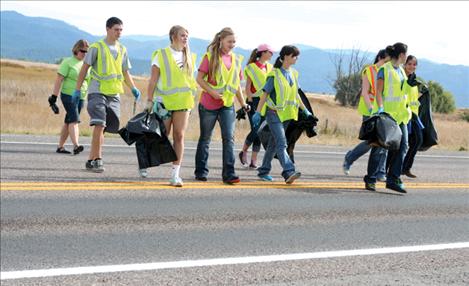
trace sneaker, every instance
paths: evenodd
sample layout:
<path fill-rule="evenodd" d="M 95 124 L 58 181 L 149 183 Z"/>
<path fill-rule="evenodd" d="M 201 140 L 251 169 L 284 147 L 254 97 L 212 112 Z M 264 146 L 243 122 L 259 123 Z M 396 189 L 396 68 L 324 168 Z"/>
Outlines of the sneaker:
<path fill-rule="evenodd" d="M 57 147 L 56 153 L 65 154 L 71 154 L 71 152 L 67 150 L 63 147 L 59 147 L 58 149 Z"/>
<path fill-rule="evenodd" d="M 411 173 L 409 169 L 408 171 L 403 172 L 403 174 L 410 178 L 417 178 L 417 176 Z"/>
<path fill-rule="evenodd" d="M 297 179 L 301 177 L 301 173 L 300 172 L 296 172 L 294 173 L 288 177 L 285 181 L 287 184 L 291 184 Z"/>
<path fill-rule="evenodd" d="M 174 177 L 170 179 L 170 185 L 176 187 L 181 187 L 183 186 L 183 182 L 181 178 L 179 177 Z"/>
<path fill-rule="evenodd" d="M 84 146 L 80 145 L 78 146 L 76 146 L 73 150 L 73 155 L 76 155 L 80 153 L 84 150 Z"/>
<path fill-rule="evenodd" d="M 148 176 L 148 172 L 146 168 L 143 168 L 138 170 L 139 172 L 140 177 L 143 178 L 147 178 Z"/>
<path fill-rule="evenodd" d="M 346 162 L 345 158 L 342 166 L 343 168 L 343 173 L 348 176 L 350 173 L 350 165 Z"/>
<path fill-rule="evenodd" d="M 238 177 L 234 177 L 234 178 L 224 181 L 222 181 L 226 184 L 232 185 L 235 184 L 240 183 L 240 178 Z"/>
<path fill-rule="evenodd" d="M 205 182 L 207 181 L 207 177 L 203 177 L 195 176 L 195 180 Z"/>
<path fill-rule="evenodd" d="M 376 184 L 374 183 L 369 183 L 365 182 L 365 189 L 369 191 L 376 191 Z"/>
<path fill-rule="evenodd" d="M 259 178 L 263 181 L 271 182 L 273 181 L 273 177 L 269 175 L 258 175 Z"/>
<path fill-rule="evenodd" d="M 400 179 L 398 179 L 394 181 L 396 182 L 387 182 L 386 184 L 386 188 L 393 190 L 400 193 L 407 193 L 407 192 L 404 185 Z"/>
<path fill-rule="evenodd" d="M 102 159 L 98 158 L 97 159 L 90 161 L 88 160 L 86 163 L 86 168 L 89 172 L 90 171 L 97 173 L 100 173 L 104 172 L 105 169 L 104 168 Z"/>
<path fill-rule="evenodd" d="M 257 165 L 252 162 L 251 163 L 249 166 L 249 169 L 251 169 L 255 170 L 259 167 Z"/>
<path fill-rule="evenodd" d="M 241 163 L 243 167 L 248 167 L 248 163 L 247 162 L 244 158 L 244 153 L 242 150 L 239 154 L 239 158 Z"/>
<path fill-rule="evenodd" d="M 377 177 L 377 181 L 382 182 L 386 182 L 387 181 L 387 177 L 385 176 L 380 176 L 382 177 Z"/>

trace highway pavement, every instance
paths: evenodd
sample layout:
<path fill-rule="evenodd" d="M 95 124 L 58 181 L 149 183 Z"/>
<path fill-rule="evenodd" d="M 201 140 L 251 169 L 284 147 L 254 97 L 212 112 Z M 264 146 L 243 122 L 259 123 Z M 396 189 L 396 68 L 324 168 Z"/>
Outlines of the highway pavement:
<path fill-rule="evenodd" d="M 304 175 L 292 185 L 285 185 L 278 162 L 273 163 L 273 183 L 258 181 L 255 170 L 243 169 L 237 160 L 237 172 L 242 181 L 239 185 L 229 186 L 221 183 L 221 143 L 212 142 L 209 162 L 210 170 L 208 183 L 193 180 L 195 142 L 188 142 L 181 174 L 186 186 L 176 189 L 168 184 L 170 165 L 151 168 L 147 179 L 139 179 L 134 146 L 128 146 L 118 138 L 106 138 L 103 157 L 106 170 L 101 174 L 87 172 L 84 168 L 89 149 L 89 138 L 82 138 L 86 151 L 78 156 L 55 154 L 57 137 L 1 134 L 1 285 L 469 285 L 469 153 L 432 150 L 418 154 L 412 171 L 419 176 L 415 179 L 403 178 L 409 192 L 404 195 L 385 189 L 383 183 L 379 183 L 377 192 L 364 191 L 362 178 L 366 169 L 367 155 L 353 165 L 349 176 L 343 175 L 341 165 L 347 147 L 306 145 L 297 146 L 295 155 L 297 168 Z"/>

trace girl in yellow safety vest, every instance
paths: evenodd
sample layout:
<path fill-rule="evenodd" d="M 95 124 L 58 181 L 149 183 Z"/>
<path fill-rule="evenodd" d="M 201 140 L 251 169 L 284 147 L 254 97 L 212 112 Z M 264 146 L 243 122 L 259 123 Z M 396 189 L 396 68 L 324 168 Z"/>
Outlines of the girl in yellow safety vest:
<path fill-rule="evenodd" d="M 247 99 L 247 103 L 252 107 L 248 115 L 251 126 L 251 131 L 247 136 L 241 152 L 238 154 L 242 165 L 251 169 L 257 169 L 257 155 L 260 150 L 261 143 L 256 131 L 252 125 L 252 116 L 257 108 L 261 94 L 263 93 L 262 88 L 264 86 L 267 75 L 272 69 L 272 65 L 268 62 L 272 58 L 273 50 L 268 44 L 262 44 L 253 50 L 244 71 L 246 78 L 246 85 L 245 90 Z M 252 152 L 251 161 L 248 166 L 247 157 L 248 148 L 252 145 Z"/>
<path fill-rule="evenodd" d="M 285 132 L 291 120 L 297 120 L 300 106 L 303 113 L 308 117 L 313 116 L 304 106 L 298 92 L 298 72 L 290 67 L 295 64 L 300 53 L 299 48 L 289 45 L 282 48 L 274 64 L 274 68 L 268 75 L 256 112 L 252 117 L 252 121 L 255 129 L 257 129 L 261 120 L 261 111 L 264 116 L 272 135 L 270 139 L 263 159 L 262 166 L 258 168 L 258 176 L 261 180 L 270 182 L 274 180 L 269 174 L 271 170 L 271 162 L 276 154 L 283 169 L 282 175 L 286 183 L 290 184 L 300 177 L 301 173 L 296 171 L 294 165 L 287 152 L 287 144 Z M 263 108 L 266 103 L 267 108 Z"/>
<path fill-rule="evenodd" d="M 410 110 L 407 106 L 407 77 L 404 70 L 401 65 L 405 62 L 407 55 L 407 45 L 399 42 L 386 48 L 386 52 L 390 55 L 391 60 L 382 66 L 378 72 L 377 98 L 378 108 L 378 112 L 386 112 L 396 121 L 402 131 L 402 135 L 399 150 L 388 153 L 389 168 L 387 173 L 386 188 L 402 193 L 406 193 L 405 187 L 400 178 L 404 158 L 408 148 L 408 143 L 407 124 L 410 118 Z M 370 178 L 370 174 L 376 173 L 379 163 L 379 156 L 373 156 L 373 149 L 371 157 L 374 157 L 368 161 L 368 174 L 365 178 L 365 188 L 369 190 L 374 190 L 375 179 Z M 377 147 L 372 148 L 377 150 Z"/>
<path fill-rule="evenodd" d="M 171 28 L 169 32 L 170 46 L 163 49 L 158 50 L 152 60 L 151 73 L 151 77 L 149 81 L 147 93 L 147 109 L 152 110 L 158 114 L 164 122 L 167 136 L 173 130 L 173 146 L 177 156 L 177 161 L 173 162 L 171 173 L 170 182 L 172 186 L 179 187 L 183 187 L 183 182 L 180 176 L 180 168 L 184 152 L 184 136 L 188 123 L 189 114 L 194 105 L 194 97 L 196 90 L 196 83 L 193 75 L 195 62 L 195 56 L 191 54 L 188 42 L 188 30 L 182 27 L 177 25 Z M 139 168 L 141 177 L 147 177 L 147 172 L 146 168 Z"/>
<path fill-rule="evenodd" d="M 232 52 L 236 41 L 234 33 L 231 28 L 225 28 L 216 34 L 214 38 L 207 48 L 207 52 L 204 56 L 198 70 L 197 81 L 203 90 L 198 108 L 199 112 L 200 126 L 200 136 L 198 142 L 195 161 L 196 168 L 194 173 L 196 180 L 202 181 L 206 181 L 209 171 L 208 167 L 209 147 L 213 130 L 217 121 L 219 122 L 222 139 L 222 179 L 224 183 L 229 184 L 239 183 L 241 179 L 235 174 L 234 135 L 235 121 L 234 98 L 235 96 L 242 107 L 249 112 L 249 106 L 245 103 L 240 83 L 242 76 L 242 72 L 241 65 L 243 57 Z"/>
<path fill-rule="evenodd" d="M 418 115 L 419 113 L 419 106 L 420 104 L 418 98 L 422 95 L 419 91 L 419 83 L 416 78 L 415 71 L 417 67 L 417 59 L 415 56 L 409 55 L 404 66 L 404 69 L 408 78 L 409 87 L 408 96 L 408 104 L 412 112 L 412 117 L 408 124 L 409 138 L 409 149 L 404 160 L 402 173 L 408 177 L 413 178 L 417 177 L 410 171 L 412 167 L 414 160 L 415 156 L 423 141 L 423 137 L 422 130 L 424 127 Z"/>

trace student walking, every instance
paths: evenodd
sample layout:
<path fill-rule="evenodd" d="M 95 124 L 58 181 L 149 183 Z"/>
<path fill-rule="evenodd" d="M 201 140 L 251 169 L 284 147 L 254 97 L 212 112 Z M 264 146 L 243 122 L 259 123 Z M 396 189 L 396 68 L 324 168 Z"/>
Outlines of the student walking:
<path fill-rule="evenodd" d="M 100 173 L 104 171 L 104 167 L 102 157 L 102 146 L 104 143 L 104 132 L 117 133 L 119 128 L 120 108 L 120 94 L 124 92 L 122 81 L 125 81 L 137 101 L 140 96 L 140 91 L 136 88 L 129 70 L 131 67 L 126 48 L 117 40 L 120 38 L 123 28 L 123 23 L 118 17 L 110 17 L 106 23 L 106 37 L 90 46 L 78 78 L 74 95 L 79 95 L 82 84 L 90 66 L 92 68 L 90 73 L 91 79 L 88 92 L 88 104 L 87 109 L 90 116 L 90 125 L 94 126 L 89 157 L 85 165 L 87 170 Z"/>
<path fill-rule="evenodd" d="M 148 86 L 147 110 L 152 110 L 158 114 L 164 122 L 166 133 L 168 137 L 172 127 L 173 135 L 173 144 L 178 160 L 173 162 L 170 180 L 171 185 L 177 187 L 183 187 L 183 181 L 180 177 L 180 168 L 184 152 L 184 136 L 188 123 L 189 114 L 194 105 L 194 96 L 197 89 L 197 85 L 194 76 L 195 54 L 191 54 L 188 41 L 189 35 L 187 29 L 177 25 L 171 28 L 169 32 L 170 44 L 168 47 L 158 50 L 152 62 L 151 75 Z M 142 177 L 147 177 L 147 168 L 138 170 Z"/>
<path fill-rule="evenodd" d="M 415 56 L 409 55 L 405 63 L 404 68 L 406 74 L 408 78 L 409 87 L 408 94 L 408 103 L 410 108 L 412 112 L 412 117 L 408 124 L 409 142 L 409 149 L 406 155 L 404 160 L 402 173 L 408 177 L 413 178 L 418 177 L 412 173 L 411 170 L 414 160 L 416 154 L 423 142 L 423 137 L 422 130 L 424 127 L 418 115 L 419 113 L 419 108 L 420 104 L 418 98 L 422 95 L 419 91 L 418 83 L 416 79 L 417 58 Z"/>
<path fill-rule="evenodd" d="M 305 107 L 298 94 L 298 72 L 290 67 L 295 64 L 300 53 L 299 49 L 293 45 L 283 46 L 275 62 L 273 70 L 267 75 L 267 79 L 256 111 L 252 117 L 252 121 L 255 129 L 259 127 L 261 120 L 261 111 L 263 116 L 264 115 L 272 135 L 269 141 L 268 146 L 263 159 L 262 166 L 258 168 L 258 175 L 261 180 L 270 182 L 274 180 L 269 174 L 271 170 L 271 163 L 276 153 L 283 170 L 282 175 L 287 184 L 291 184 L 302 175 L 296 169 L 287 152 L 287 147 L 285 131 L 292 120 L 298 120 L 298 115 L 299 107 L 301 107 L 303 113 L 308 117 L 313 116 Z M 266 103 L 267 107 L 263 108 Z"/>
<path fill-rule="evenodd" d="M 229 184 L 239 183 L 240 179 L 235 172 L 234 135 L 235 121 L 234 98 L 235 96 L 242 107 L 248 112 L 250 107 L 245 102 L 242 92 L 240 82 L 242 78 L 242 70 L 241 65 L 243 57 L 232 52 L 236 42 L 235 35 L 231 28 L 225 28 L 216 34 L 214 38 L 207 48 L 207 52 L 204 56 L 198 70 L 197 82 L 203 89 L 198 107 L 200 123 L 200 136 L 198 142 L 195 160 L 196 167 L 194 172 L 196 180 L 202 181 L 206 181 L 209 171 L 208 167 L 209 147 L 213 130 L 217 120 L 219 123 L 222 139 L 222 179 L 224 183 Z"/>
<path fill-rule="evenodd" d="M 261 142 L 256 131 L 253 127 L 252 121 L 252 117 L 256 110 L 259 102 L 260 96 L 263 92 L 262 89 L 265 84 L 267 74 L 272 70 L 272 66 L 269 62 L 273 54 L 273 50 L 268 44 L 262 44 L 253 50 L 244 71 L 245 72 L 246 84 L 245 91 L 247 99 L 247 103 L 250 105 L 251 109 L 248 113 L 249 120 L 251 127 L 251 131 L 247 136 L 241 152 L 239 154 L 239 158 L 242 165 L 251 169 L 257 169 L 257 155 L 260 150 Z M 249 165 L 247 159 L 248 149 L 252 144 L 252 152 L 250 164 Z"/>
<path fill-rule="evenodd" d="M 373 65 L 366 66 L 362 72 L 362 81 L 361 94 L 358 106 L 358 112 L 362 115 L 363 121 L 367 120 L 373 113 L 377 112 L 378 108 L 376 97 L 377 81 L 377 74 L 380 67 L 389 60 L 389 56 L 384 49 L 378 52 Z M 343 171 L 345 175 L 349 175 L 352 164 L 372 148 L 367 141 L 363 141 L 346 153 L 343 164 Z M 380 150 L 379 154 L 380 158 L 378 172 L 376 176 L 378 181 L 386 181 L 386 173 L 385 169 L 386 157 L 386 153 L 384 150 Z"/>
<path fill-rule="evenodd" d="M 77 97 L 74 93 L 77 81 L 78 75 L 83 65 L 83 59 L 88 51 L 89 43 L 85 40 L 81 39 L 76 42 L 72 49 L 73 56 L 64 59 L 60 65 L 57 74 L 52 95 L 48 98 L 49 104 L 57 109 L 55 112 L 58 113 L 58 107 L 56 107 L 57 95 L 60 91 L 60 97 L 66 113 L 65 115 L 64 124 L 61 130 L 58 147 L 56 151 L 57 153 L 68 154 L 72 153 L 64 148 L 64 144 L 69 136 L 74 146 L 73 150 L 73 155 L 77 155 L 84 150 L 83 146 L 79 144 L 79 129 L 78 124 L 81 122 L 79 116 L 87 95 L 87 89 L 88 87 L 87 80 L 82 84 L 80 92 Z"/>
<path fill-rule="evenodd" d="M 388 113 L 397 123 L 401 129 L 402 135 L 399 150 L 388 155 L 389 165 L 386 182 L 386 188 L 402 193 L 406 193 L 405 187 L 400 177 L 402 170 L 403 161 L 408 148 L 408 143 L 407 124 L 410 119 L 410 110 L 407 106 L 407 77 L 404 70 L 401 66 L 406 60 L 407 45 L 399 42 L 385 48 L 392 60 L 382 66 L 378 72 L 377 99 L 379 108 L 378 111 Z M 371 156 L 368 165 L 368 173 L 365 177 L 365 188 L 369 190 L 375 190 L 376 179 L 372 175 L 376 173 L 379 166 L 379 156 Z"/>

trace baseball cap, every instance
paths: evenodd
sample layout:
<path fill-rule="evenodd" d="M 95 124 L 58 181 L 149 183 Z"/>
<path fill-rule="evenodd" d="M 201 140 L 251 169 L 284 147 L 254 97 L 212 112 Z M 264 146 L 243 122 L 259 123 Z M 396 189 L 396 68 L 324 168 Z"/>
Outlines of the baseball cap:
<path fill-rule="evenodd" d="M 262 44 L 257 47 L 258 52 L 271 51 L 269 52 L 274 53 L 274 50 L 267 44 Z"/>

